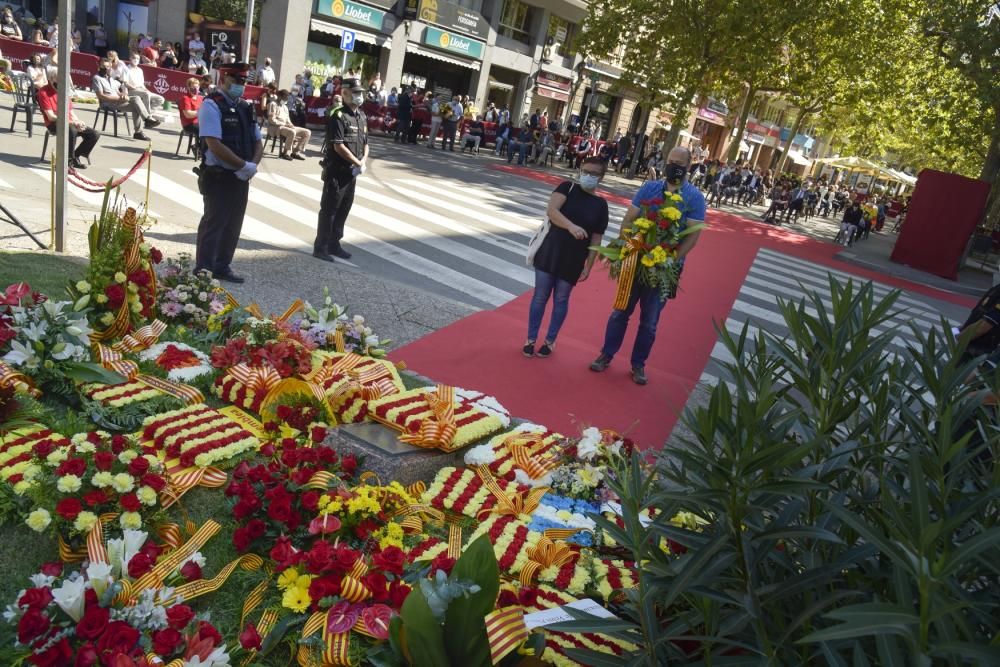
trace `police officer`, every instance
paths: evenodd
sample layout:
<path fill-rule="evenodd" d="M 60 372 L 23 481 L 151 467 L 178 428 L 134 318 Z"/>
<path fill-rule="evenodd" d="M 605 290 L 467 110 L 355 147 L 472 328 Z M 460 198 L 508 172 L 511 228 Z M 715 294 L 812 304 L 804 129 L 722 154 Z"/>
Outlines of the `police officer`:
<path fill-rule="evenodd" d="M 197 235 L 196 270 L 209 270 L 215 279 L 236 283 L 244 283 L 244 278 L 233 273 L 230 265 L 239 240 L 249 193 L 249 181 L 254 176 L 263 153 L 263 145 L 252 105 L 242 98 L 249 66 L 245 63 L 230 63 L 219 66 L 220 84 L 204 101 L 199 111 L 199 132 L 202 144 L 202 163 L 199 170 L 199 189 L 204 199 L 204 214 L 200 222 Z"/>
<path fill-rule="evenodd" d="M 367 119 L 360 107 L 364 100 L 365 90 L 358 80 L 352 80 L 347 87 L 344 105 L 334 110 L 327 122 L 327 144 L 323 165 L 323 177 L 324 185 L 318 219 L 317 234 L 314 244 L 313 256 L 324 261 L 333 262 L 335 257 L 349 259 L 352 255 L 344 249 L 341 244 L 346 219 L 353 203 L 356 178 L 365 171 L 368 154 Z"/>

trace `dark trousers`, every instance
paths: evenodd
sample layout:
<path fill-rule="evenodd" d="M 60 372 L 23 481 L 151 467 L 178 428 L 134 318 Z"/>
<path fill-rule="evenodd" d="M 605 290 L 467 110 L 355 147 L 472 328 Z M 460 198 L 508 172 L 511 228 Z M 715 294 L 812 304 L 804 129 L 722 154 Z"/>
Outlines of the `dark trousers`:
<path fill-rule="evenodd" d="M 455 135 L 457 130 L 457 121 L 451 120 L 447 120 L 442 123 L 442 150 L 447 143 L 449 150 L 453 150 L 454 148 Z"/>
<path fill-rule="evenodd" d="M 100 132 L 93 128 L 87 127 L 82 131 L 78 131 L 73 124 L 68 124 L 69 140 L 69 151 L 71 156 L 78 158 L 88 157 L 97 143 L 100 137 Z M 56 136 L 55 124 L 47 128 L 50 134 Z M 80 142 L 78 147 L 77 144 L 78 138 Z"/>
<path fill-rule="evenodd" d="M 216 274 L 225 274 L 231 271 L 230 267 L 240 236 L 249 193 L 249 182 L 237 178 L 234 172 L 220 167 L 204 167 L 199 178 L 199 189 L 203 196 L 204 206 L 204 214 L 199 224 L 197 235 L 196 270 L 206 269 Z"/>
<path fill-rule="evenodd" d="M 411 117 L 408 115 L 400 115 L 397 120 L 394 136 L 394 141 L 398 142 L 401 141 L 406 141 L 410 129 Z"/>
<path fill-rule="evenodd" d="M 324 173 L 324 184 L 318 217 L 317 234 L 314 244 L 314 251 L 318 253 L 327 253 L 339 246 L 343 235 L 346 220 L 353 204 L 356 180 L 349 169 L 334 169 L 328 168 Z"/>
<path fill-rule="evenodd" d="M 633 286 L 631 294 L 625 310 L 613 310 L 607 323 L 606 334 L 601 353 L 612 359 L 622 345 L 630 317 L 638 304 L 640 308 L 639 326 L 631 354 L 631 367 L 636 368 L 644 368 L 654 342 L 660 314 L 667 300 L 661 299 L 659 289 L 643 285 L 637 280 Z"/>

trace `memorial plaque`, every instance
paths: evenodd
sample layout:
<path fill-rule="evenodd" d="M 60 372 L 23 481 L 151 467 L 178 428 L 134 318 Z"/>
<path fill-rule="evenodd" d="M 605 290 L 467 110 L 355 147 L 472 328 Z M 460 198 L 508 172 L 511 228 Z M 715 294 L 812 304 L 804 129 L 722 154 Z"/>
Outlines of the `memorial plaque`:
<path fill-rule="evenodd" d="M 325 442 L 343 454 L 352 453 L 364 460 L 359 470 L 372 470 L 384 484 L 393 479 L 405 485 L 420 481 L 429 482 L 442 467 L 461 466 L 464 450 L 450 453 L 413 446 L 399 441 L 397 432 L 378 423 L 360 423 L 343 425 L 331 430 Z"/>

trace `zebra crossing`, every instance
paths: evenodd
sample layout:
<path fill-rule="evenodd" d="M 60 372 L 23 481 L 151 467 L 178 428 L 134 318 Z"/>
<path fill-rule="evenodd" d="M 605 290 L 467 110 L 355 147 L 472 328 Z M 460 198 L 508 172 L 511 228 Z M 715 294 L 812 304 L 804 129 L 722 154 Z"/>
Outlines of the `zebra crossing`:
<path fill-rule="evenodd" d="M 480 182 L 467 183 L 445 178 L 423 179 L 396 169 L 392 178 L 359 178 L 344 241 L 354 255 L 347 264 L 376 275 L 413 285 L 476 307 L 496 307 L 513 299 L 533 286 L 533 271 L 524 262 L 528 241 L 540 223 L 552 186 L 503 176 L 482 169 Z M 299 174 L 266 164 L 252 181 L 243 231 L 244 238 L 304 253 L 311 253 L 323 184 L 319 172 Z M 150 182 L 150 213 L 160 206 L 182 206 L 194 228 L 203 210 L 195 173 L 187 168 L 164 175 L 154 172 Z M 131 201 L 141 201 L 145 193 L 145 178 L 127 181 L 121 188 Z M 94 208 L 100 207 L 102 195 L 69 188 L 70 196 Z M 609 204 L 611 220 L 608 235 L 617 234 L 625 206 Z M 48 183 L 51 179 L 48 169 L 39 168 L 30 170 Z M 126 170 L 114 169 L 118 176 Z"/>
<path fill-rule="evenodd" d="M 816 292 L 826 307 L 831 307 L 831 294 L 828 279 L 830 275 L 842 283 L 852 279 L 856 285 L 865 282 L 863 278 L 766 248 L 760 248 L 735 300 L 730 313 L 723 326 L 734 337 L 739 336 L 745 324 L 748 325 L 748 339 L 753 340 L 762 329 L 779 337 L 789 334 L 779 306 L 779 300 L 798 302 L 810 292 Z M 872 331 L 876 335 L 891 329 L 896 331 L 890 347 L 893 355 L 918 342 L 910 325 L 926 336 L 930 330 L 941 330 L 943 316 L 948 326 L 959 326 L 966 313 L 959 306 L 910 292 L 903 292 L 896 301 L 892 318 Z M 715 345 L 700 380 L 710 385 L 729 380 L 724 364 L 733 362 L 733 358 L 720 339 Z M 895 289 L 891 286 L 872 281 L 875 298 L 882 299 Z M 815 315 L 815 309 L 807 307 L 807 312 Z"/>

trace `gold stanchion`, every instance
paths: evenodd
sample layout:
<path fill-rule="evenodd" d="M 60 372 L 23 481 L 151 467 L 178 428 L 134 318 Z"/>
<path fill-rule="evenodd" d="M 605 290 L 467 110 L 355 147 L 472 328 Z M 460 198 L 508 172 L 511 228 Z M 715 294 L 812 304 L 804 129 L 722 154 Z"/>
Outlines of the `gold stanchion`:
<path fill-rule="evenodd" d="M 151 178 L 151 168 L 152 156 L 151 141 L 147 148 L 147 176 L 145 202 L 145 212 L 148 217 L 149 206 L 148 206 Z"/>
<path fill-rule="evenodd" d="M 50 239 L 49 250 L 53 250 L 55 241 L 55 189 L 56 185 L 55 180 L 55 152 L 50 157 Z"/>

